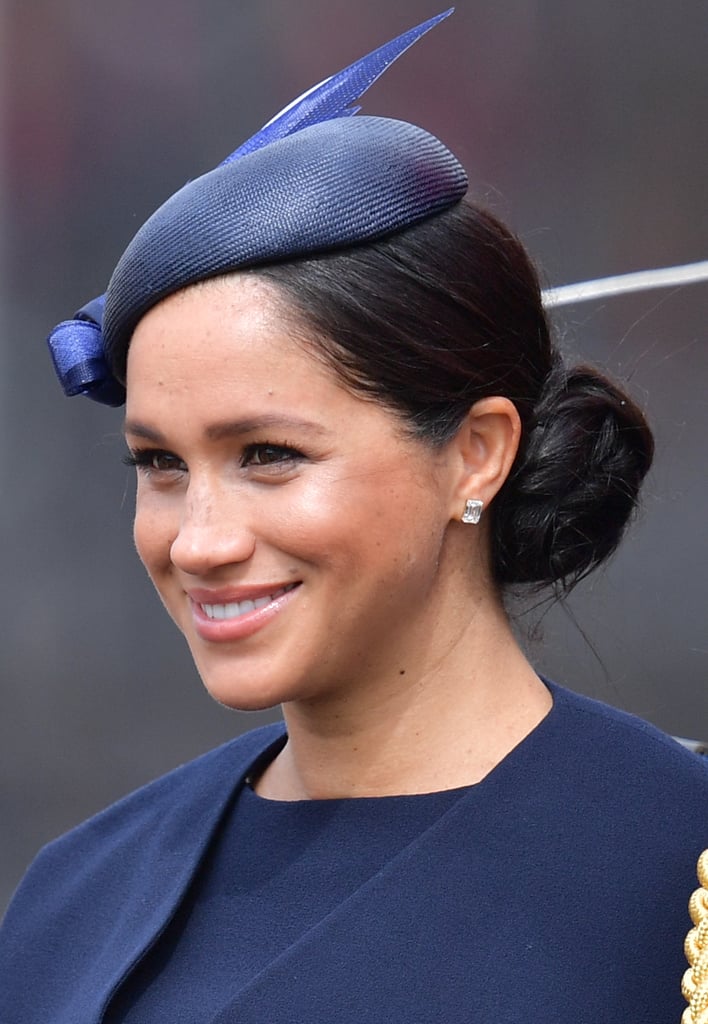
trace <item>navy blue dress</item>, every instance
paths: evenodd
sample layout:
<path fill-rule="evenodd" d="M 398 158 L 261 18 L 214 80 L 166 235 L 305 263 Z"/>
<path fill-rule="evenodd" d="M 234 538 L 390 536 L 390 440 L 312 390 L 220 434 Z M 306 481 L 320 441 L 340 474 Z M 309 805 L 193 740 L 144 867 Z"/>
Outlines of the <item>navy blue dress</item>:
<path fill-rule="evenodd" d="M 257 1024 L 443 1024 L 449 1022 L 520 1024 L 667 1024 L 680 1019 L 684 940 L 697 856 L 708 844 L 708 771 L 706 764 L 645 723 L 553 686 L 554 707 L 544 721 L 480 783 L 463 789 L 413 797 L 285 803 L 261 800 L 243 782 L 256 761 L 268 759 L 283 741 L 279 726 L 256 731 L 206 755 L 133 794 L 46 848 L 27 874 L 0 930 L 0 1021 L 4 1024 Z"/>
<path fill-rule="evenodd" d="M 245 785 L 190 890 L 162 937 L 124 986 L 106 1018 L 112 1024 L 140 1024 L 169 1020 L 171 1024 L 192 1024 L 196 1021 L 211 1021 L 230 999 L 346 900 L 424 832 L 467 790 L 406 797 L 288 802 L 263 800 Z"/>

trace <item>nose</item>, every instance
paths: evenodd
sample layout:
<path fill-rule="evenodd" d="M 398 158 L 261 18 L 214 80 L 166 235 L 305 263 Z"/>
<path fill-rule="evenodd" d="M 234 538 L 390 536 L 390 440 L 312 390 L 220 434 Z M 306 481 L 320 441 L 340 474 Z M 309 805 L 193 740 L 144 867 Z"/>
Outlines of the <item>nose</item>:
<path fill-rule="evenodd" d="M 242 501 L 238 501 L 236 495 L 223 493 L 202 483 L 191 483 L 186 494 L 178 531 L 170 546 L 170 558 L 174 566 L 188 575 L 202 576 L 222 566 L 243 562 L 252 556 L 255 546 L 255 534 L 247 522 L 246 510 Z"/>

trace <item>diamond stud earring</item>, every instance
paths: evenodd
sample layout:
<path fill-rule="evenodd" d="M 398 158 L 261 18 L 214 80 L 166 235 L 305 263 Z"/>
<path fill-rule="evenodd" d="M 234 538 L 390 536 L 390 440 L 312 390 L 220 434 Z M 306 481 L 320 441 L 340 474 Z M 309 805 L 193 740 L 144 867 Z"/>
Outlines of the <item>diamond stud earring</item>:
<path fill-rule="evenodd" d="M 480 520 L 483 508 L 483 501 L 476 499 L 466 499 L 465 508 L 461 517 L 461 522 L 467 524 L 478 524 Z"/>

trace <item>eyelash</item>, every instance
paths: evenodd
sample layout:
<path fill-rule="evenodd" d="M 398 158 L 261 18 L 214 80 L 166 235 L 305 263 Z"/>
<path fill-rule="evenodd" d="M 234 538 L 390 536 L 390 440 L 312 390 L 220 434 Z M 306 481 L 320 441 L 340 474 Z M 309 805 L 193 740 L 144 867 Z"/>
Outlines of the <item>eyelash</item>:
<path fill-rule="evenodd" d="M 305 459 L 303 453 L 289 445 L 262 442 L 249 444 L 244 447 L 240 461 L 241 467 L 253 466 L 260 468 L 291 466 Z M 147 448 L 132 450 L 122 458 L 123 463 L 128 466 L 135 467 L 138 471 L 159 473 L 180 472 L 186 471 L 186 464 L 171 452 L 160 449 Z M 265 453 L 276 454 L 275 458 L 258 461 L 258 457 L 262 458 Z M 162 459 L 169 460 L 172 464 L 168 466 L 156 464 Z"/>
<path fill-rule="evenodd" d="M 303 461 L 305 457 L 301 451 L 287 444 L 277 444 L 265 442 L 249 444 L 244 448 L 241 459 L 241 466 L 251 465 L 264 467 L 270 465 L 294 464 Z M 258 454 L 262 455 L 266 452 L 275 453 L 277 457 L 264 462 L 258 462 L 254 457 Z"/>
<path fill-rule="evenodd" d="M 136 449 L 130 450 L 128 454 L 124 455 L 122 460 L 125 465 L 136 468 L 140 471 L 148 472 L 165 472 L 174 471 L 181 468 L 178 464 L 182 461 L 167 451 L 159 449 L 149 449 Z M 173 460 L 177 465 L 169 467 L 161 467 L 156 464 L 158 460 L 163 458 Z"/>

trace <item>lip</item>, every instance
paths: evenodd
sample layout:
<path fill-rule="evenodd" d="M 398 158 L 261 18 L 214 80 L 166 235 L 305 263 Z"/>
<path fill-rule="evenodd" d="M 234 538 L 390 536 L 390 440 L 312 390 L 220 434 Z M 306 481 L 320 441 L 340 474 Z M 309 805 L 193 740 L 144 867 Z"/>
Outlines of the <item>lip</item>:
<path fill-rule="evenodd" d="M 223 589 L 219 590 L 191 589 L 187 592 L 195 630 L 203 640 L 215 643 L 228 643 L 249 637 L 262 629 L 281 613 L 294 597 L 300 586 L 300 581 Z M 230 618 L 212 618 L 205 610 L 204 605 L 231 605 L 247 601 L 254 602 L 268 597 L 272 594 L 278 595 L 262 607 L 247 611 Z"/>

